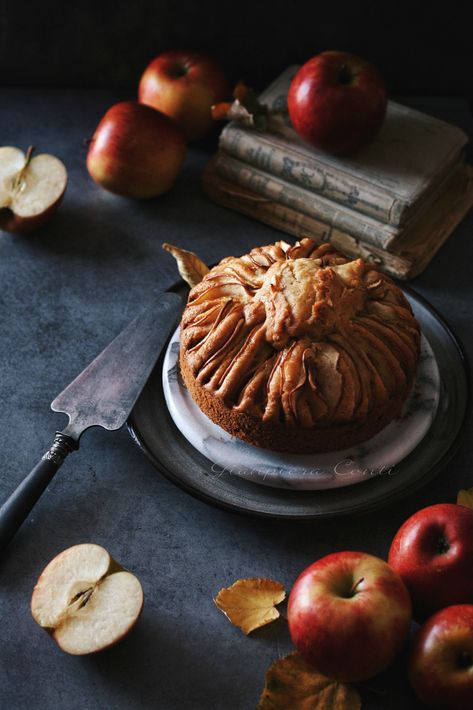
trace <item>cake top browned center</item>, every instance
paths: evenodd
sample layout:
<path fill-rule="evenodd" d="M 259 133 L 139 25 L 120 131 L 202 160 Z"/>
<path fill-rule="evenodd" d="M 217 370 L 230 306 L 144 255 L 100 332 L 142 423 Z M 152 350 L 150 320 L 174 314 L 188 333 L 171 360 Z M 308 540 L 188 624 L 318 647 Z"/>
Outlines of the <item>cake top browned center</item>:
<path fill-rule="evenodd" d="M 266 325 L 266 338 L 277 350 L 285 347 L 290 339 L 306 336 L 314 340 L 323 340 L 331 333 L 339 329 L 364 307 L 367 291 L 362 279 L 365 269 L 364 263 L 359 260 L 345 264 L 323 267 L 314 259 L 305 257 L 300 259 L 277 262 L 270 267 L 265 274 L 261 288 L 255 294 L 255 301 L 264 304 Z"/>

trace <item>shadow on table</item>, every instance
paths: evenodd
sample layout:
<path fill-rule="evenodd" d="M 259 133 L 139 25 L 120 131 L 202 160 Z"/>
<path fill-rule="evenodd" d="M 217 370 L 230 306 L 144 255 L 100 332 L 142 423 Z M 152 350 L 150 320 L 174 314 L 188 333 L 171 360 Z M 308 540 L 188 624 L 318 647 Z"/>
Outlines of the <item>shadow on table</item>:
<path fill-rule="evenodd" d="M 80 661 L 87 675 L 96 677 L 102 690 L 107 698 L 120 698 L 119 707 L 147 708 L 156 707 L 204 708 L 242 707 L 248 692 L 245 679 L 250 680 L 254 668 L 242 658 L 242 668 L 230 669 L 212 643 L 212 637 L 208 634 L 180 639 L 172 636 L 172 624 L 167 630 L 158 618 L 160 610 L 145 610 L 135 629 L 127 638 L 114 647 L 95 656 L 83 657 Z"/>
<path fill-rule="evenodd" d="M 116 221 L 110 222 L 92 210 L 88 211 L 82 210 L 80 205 L 63 205 L 50 223 L 31 235 L 19 235 L 15 237 L 24 247 L 34 251 L 44 251 L 64 256 L 78 257 L 84 260 L 126 260 L 140 261 L 149 257 L 145 244 L 141 242 L 138 236 L 131 231 L 116 227 Z"/>

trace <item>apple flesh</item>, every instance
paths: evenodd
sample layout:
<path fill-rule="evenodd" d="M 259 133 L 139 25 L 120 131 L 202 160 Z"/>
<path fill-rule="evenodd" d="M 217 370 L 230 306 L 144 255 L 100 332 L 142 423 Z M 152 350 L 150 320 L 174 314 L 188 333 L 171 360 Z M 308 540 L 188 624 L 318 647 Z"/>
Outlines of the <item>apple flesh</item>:
<path fill-rule="evenodd" d="M 32 157 L 33 148 L 29 149 L 27 156 L 20 148 L 6 146 L 0 148 L 0 229 L 14 233 L 28 233 L 44 225 L 53 215 L 60 203 L 67 187 L 67 171 L 62 162 L 54 156 L 47 154 L 42 154 Z"/>
<path fill-rule="evenodd" d="M 435 708 L 447 708 L 451 710 L 465 710 L 473 707 L 473 604 L 451 606 L 437 612 L 417 631 L 412 643 L 409 659 L 409 678 L 416 694 L 427 706 Z"/>
<path fill-rule="evenodd" d="M 94 181 L 109 191 L 123 196 L 141 199 L 154 197 L 169 191 L 173 185 L 182 166 L 186 153 L 186 142 L 178 126 L 169 118 L 153 108 L 129 101 L 113 105 L 106 113 L 100 122 L 91 140 L 87 157 L 87 168 Z"/>
<path fill-rule="evenodd" d="M 401 576 L 410 592 L 416 617 L 424 618 L 437 610 L 447 606 L 466 603 L 473 603 L 473 510 L 461 505 L 451 504 L 437 504 L 418 511 L 403 524 L 394 537 L 389 551 L 388 562 Z"/>
<path fill-rule="evenodd" d="M 357 56 L 344 52 L 328 51 L 319 54 L 307 61 L 298 71 L 291 82 L 288 94 L 288 110 L 291 121 L 298 134 L 307 142 L 324 151 L 335 154 L 343 154 L 353 152 L 372 140 L 380 129 L 385 117 L 387 105 L 387 92 L 381 75 L 374 66 Z"/>
<path fill-rule="evenodd" d="M 298 651 L 317 671 L 330 678 L 348 682 L 365 680 L 377 674 L 390 664 L 402 647 L 409 629 L 411 617 L 411 603 L 409 595 L 400 577 L 382 559 L 360 552 L 339 552 L 327 556 L 314 563 L 301 573 L 291 591 L 288 604 L 288 618 L 290 634 Z"/>
<path fill-rule="evenodd" d="M 42 573 L 34 589 L 31 602 L 32 615 L 37 623 L 48 631 L 63 651 L 73 655 L 83 655 L 98 652 L 118 642 L 133 628 L 141 612 L 143 604 L 143 593 L 139 580 L 115 562 L 103 547 L 93 544 L 81 544 L 67 549 L 52 560 Z"/>
<path fill-rule="evenodd" d="M 141 103 L 149 105 L 161 111 L 174 119 L 181 128 L 188 140 L 192 141 L 203 137 L 212 131 L 214 124 L 211 114 L 211 106 L 227 98 L 229 89 L 226 77 L 222 69 L 215 59 L 203 53 L 188 51 L 167 51 L 154 58 L 144 72 L 139 82 L 138 99 Z"/>

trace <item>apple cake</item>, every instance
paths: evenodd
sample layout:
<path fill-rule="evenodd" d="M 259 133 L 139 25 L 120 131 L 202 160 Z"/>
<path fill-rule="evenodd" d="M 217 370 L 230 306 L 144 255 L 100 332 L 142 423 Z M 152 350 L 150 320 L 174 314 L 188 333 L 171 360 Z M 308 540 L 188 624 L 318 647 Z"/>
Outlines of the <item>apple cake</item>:
<path fill-rule="evenodd" d="M 420 328 L 402 291 L 372 264 L 347 258 L 328 244 L 318 245 L 310 239 L 303 239 L 292 246 L 284 242 L 256 248 L 244 256 L 226 258 L 208 272 L 190 292 L 181 322 L 180 363 L 182 377 L 195 402 L 209 418 L 231 434 L 255 445 L 273 450 L 300 453 L 335 451 L 367 440 L 399 416 L 415 377 L 420 347 Z"/>

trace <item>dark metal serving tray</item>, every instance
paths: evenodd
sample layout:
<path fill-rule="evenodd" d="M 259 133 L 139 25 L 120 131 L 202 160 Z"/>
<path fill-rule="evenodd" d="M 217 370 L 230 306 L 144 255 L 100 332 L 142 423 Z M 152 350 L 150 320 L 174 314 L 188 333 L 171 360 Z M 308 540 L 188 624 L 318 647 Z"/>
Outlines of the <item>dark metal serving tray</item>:
<path fill-rule="evenodd" d="M 430 430 L 414 451 L 399 463 L 391 474 L 372 477 L 367 472 L 367 480 L 349 487 L 322 491 L 306 491 L 282 490 L 253 483 L 229 472 L 224 472 L 192 447 L 175 426 L 168 412 L 163 393 L 162 382 L 163 357 L 160 358 L 129 418 L 128 427 L 133 440 L 163 475 L 191 494 L 206 502 L 232 511 L 272 518 L 302 520 L 311 520 L 367 512 L 409 495 L 439 474 L 449 462 L 457 450 L 468 407 L 469 391 L 468 369 L 461 345 L 441 316 L 420 296 L 413 291 L 404 287 L 407 296 L 436 357 L 441 379 L 440 402 Z"/>

